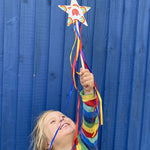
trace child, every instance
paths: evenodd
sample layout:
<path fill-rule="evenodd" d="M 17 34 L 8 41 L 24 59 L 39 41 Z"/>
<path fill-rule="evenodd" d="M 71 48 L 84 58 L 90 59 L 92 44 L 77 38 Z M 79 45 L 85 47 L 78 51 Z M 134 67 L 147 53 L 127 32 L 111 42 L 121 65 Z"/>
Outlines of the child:
<path fill-rule="evenodd" d="M 59 111 L 46 111 L 40 116 L 34 129 L 32 135 L 32 140 L 33 150 L 49 150 L 50 145 L 55 133 L 59 126 L 62 121 L 61 126 L 55 139 L 53 143 L 52 148 L 51 150 L 71 150 L 76 127 L 74 122 Z M 82 123 L 81 128 L 73 148 L 75 150 L 95 150 L 97 149 L 96 145 L 97 145 L 98 134 L 99 120 L 97 108 L 96 110 L 93 117 L 94 105 L 95 107 L 96 96 L 94 93 L 94 78 L 92 73 L 90 73 L 88 69 L 82 69 L 81 67 L 80 72 L 80 82 L 84 89 L 80 94 L 82 98 L 83 104 L 83 112 Z"/>

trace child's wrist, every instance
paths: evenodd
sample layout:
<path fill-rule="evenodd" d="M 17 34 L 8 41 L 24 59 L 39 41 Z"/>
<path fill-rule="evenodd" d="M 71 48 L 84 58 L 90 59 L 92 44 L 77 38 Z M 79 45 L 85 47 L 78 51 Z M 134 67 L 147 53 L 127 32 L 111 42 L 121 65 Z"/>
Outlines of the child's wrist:
<path fill-rule="evenodd" d="M 82 98 L 83 103 L 84 102 L 88 102 L 88 101 L 96 99 L 96 97 L 95 90 L 93 93 L 85 94 L 83 89 L 80 93 L 80 94 Z"/>
<path fill-rule="evenodd" d="M 94 94 L 94 89 L 89 90 L 91 91 L 86 91 L 84 88 L 84 95 Z"/>

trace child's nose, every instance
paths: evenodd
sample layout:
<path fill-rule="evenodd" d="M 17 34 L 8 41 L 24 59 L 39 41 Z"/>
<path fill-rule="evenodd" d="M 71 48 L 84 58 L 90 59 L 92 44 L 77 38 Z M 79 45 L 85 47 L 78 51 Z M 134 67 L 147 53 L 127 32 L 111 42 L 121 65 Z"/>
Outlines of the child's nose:
<path fill-rule="evenodd" d="M 60 123 L 61 122 L 63 121 L 65 117 L 63 115 L 60 119 Z"/>

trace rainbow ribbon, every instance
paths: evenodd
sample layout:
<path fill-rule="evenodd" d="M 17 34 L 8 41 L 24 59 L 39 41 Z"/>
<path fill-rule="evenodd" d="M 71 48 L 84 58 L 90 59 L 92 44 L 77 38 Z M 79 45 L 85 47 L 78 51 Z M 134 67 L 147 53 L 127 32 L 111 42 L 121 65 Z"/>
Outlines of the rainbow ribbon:
<path fill-rule="evenodd" d="M 83 53 L 82 49 L 81 36 L 80 37 L 81 33 L 82 25 L 79 21 L 75 21 L 79 23 L 74 23 L 74 25 L 75 39 L 70 55 L 70 63 L 72 67 L 72 70 L 71 74 L 74 86 L 75 87 L 77 91 L 79 91 L 76 84 L 75 76 L 77 76 L 80 74 L 77 72 L 76 65 L 77 61 L 79 57 L 79 55 L 81 56 L 80 59 L 82 57 L 84 63 L 84 67 L 90 71 L 92 73 L 91 69 L 88 66 Z M 98 91 L 96 82 L 94 79 L 94 83 L 95 87 L 94 87 L 96 95 L 97 95 L 98 99 L 98 101 L 96 103 L 95 110 L 98 104 L 99 104 L 100 107 L 99 112 L 100 116 L 99 114 L 100 118 L 100 125 L 103 125 L 103 114 L 102 105 L 102 101 L 99 91 Z M 72 59 L 72 55 L 74 48 L 77 43 L 77 47 L 75 57 L 72 65 L 72 62 L 71 64 Z M 79 28 L 79 33 L 78 31 Z"/>
<path fill-rule="evenodd" d="M 78 21 L 77 20 L 74 24 L 75 39 L 70 55 L 70 63 L 72 67 L 72 71 L 71 74 L 73 82 L 73 84 L 75 88 L 78 92 L 78 98 L 77 113 L 77 117 L 76 130 L 72 146 L 72 149 L 75 142 L 76 138 L 78 134 L 79 115 L 79 111 L 80 99 L 79 92 L 78 88 L 76 84 L 76 78 L 75 80 L 76 75 L 78 78 L 79 73 L 77 71 L 76 67 L 77 61 L 79 57 L 80 54 L 80 56 L 82 67 L 83 68 L 85 67 L 87 69 L 92 73 L 91 69 L 88 66 L 83 53 L 82 49 L 81 34 L 82 24 Z M 96 102 L 93 114 L 94 117 L 94 113 L 98 105 L 99 107 L 99 125 L 103 125 L 103 115 L 102 104 L 102 100 L 98 90 L 97 87 L 96 81 L 94 79 L 94 86 L 95 84 L 94 89 L 97 96 L 96 101 Z M 73 62 L 72 64 L 72 55 L 75 45 L 77 45 L 76 52 Z"/>

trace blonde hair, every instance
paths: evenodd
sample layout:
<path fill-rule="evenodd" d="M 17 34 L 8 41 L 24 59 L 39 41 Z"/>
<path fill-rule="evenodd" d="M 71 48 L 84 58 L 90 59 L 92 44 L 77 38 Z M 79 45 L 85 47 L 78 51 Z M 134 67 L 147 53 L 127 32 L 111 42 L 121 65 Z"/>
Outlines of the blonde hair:
<path fill-rule="evenodd" d="M 48 110 L 50 111 L 46 111 L 41 115 L 39 116 L 36 124 L 31 135 L 32 138 L 31 147 L 33 147 L 33 150 L 47 150 L 48 148 L 47 149 L 48 140 L 45 134 L 44 135 L 44 131 L 43 122 L 48 113 L 53 112 L 53 110 Z M 53 149 L 54 148 L 50 149 L 53 150 Z"/>

